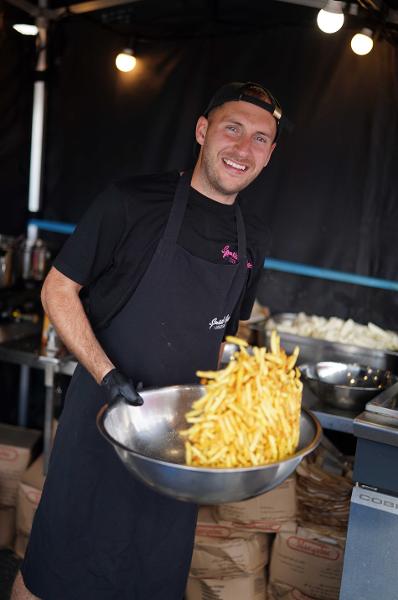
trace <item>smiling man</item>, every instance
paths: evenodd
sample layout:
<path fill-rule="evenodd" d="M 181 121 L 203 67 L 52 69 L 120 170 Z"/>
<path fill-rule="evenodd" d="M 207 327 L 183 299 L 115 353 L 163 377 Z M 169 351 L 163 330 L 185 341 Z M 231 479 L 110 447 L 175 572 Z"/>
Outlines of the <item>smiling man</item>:
<path fill-rule="evenodd" d="M 267 247 L 266 232 L 248 217 L 244 220 L 237 196 L 266 167 L 276 144 L 281 110 L 273 96 L 259 84 L 230 83 L 218 91 L 197 123 L 196 139 L 201 149 L 193 171 L 131 177 L 110 185 L 90 207 L 58 255 L 44 283 L 42 293 L 43 305 L 62 340 L 79 361 L 68 390 L 53 448 L 49 470 L 24 561 L 13 590 L 12 600 L 183 600 L 192 552 L 198 506 L 163 496 L 134 479 L 96 428 L 96 416 L 103 403 L 113 404 L 121 396 L 140 410 L 141 398 L 134 384 L 142 381 L 144 388 L 197 383 L 196 370 L 216 370 L 220 348 L 226 335 L 235 333 L 240 319 L 249 318 Z"/>
<path fill-rule="evenodd" d="M 222 203 L 231 204 L 235 201 L 236 195 L 253 181 L 267 164 L 275 147 L 281 109 L 269 93 L 257 84 L 229 84 L 220 89 L 209 104 L 204 116 L 199 117 L 196 129 L 196 139 L 202 147 L 194 171 L 191 184 L 196 189 Z"/>

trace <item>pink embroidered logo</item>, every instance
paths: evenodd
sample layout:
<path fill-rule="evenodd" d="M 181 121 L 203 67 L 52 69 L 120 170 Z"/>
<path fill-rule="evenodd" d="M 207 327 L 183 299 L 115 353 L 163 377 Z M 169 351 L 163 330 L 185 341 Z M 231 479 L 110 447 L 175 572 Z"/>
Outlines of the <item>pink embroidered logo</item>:
<path fill-rule="evenodd" d="M 232 264 L 236 264 L 238 261 L 238 253 L 230 250 L 230 246 L 229 245 L 225 245 L 223 249 L 221 251 L 224 261 L 225 260 Z M 252 269 L 253 268 L 253 264 L 249 261 L 248 260 L 246 265 L 248 269 Z"/>

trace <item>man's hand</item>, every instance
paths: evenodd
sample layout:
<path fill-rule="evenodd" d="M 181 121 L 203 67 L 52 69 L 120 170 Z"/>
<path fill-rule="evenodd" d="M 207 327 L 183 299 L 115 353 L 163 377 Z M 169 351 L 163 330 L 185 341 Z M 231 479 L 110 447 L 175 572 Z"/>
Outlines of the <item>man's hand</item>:
<path fill-rule="evenodd" d="M 137 406 L 143 405 L 143 400 L 136 390 L 133 381 L 121 372 L 114 368 L 105 375 L 101 382 L 101 384 L 106 390 L 108 398 L 108 403 L 110 406 L 116 402 L 121 397 L 128 403 Z"/>

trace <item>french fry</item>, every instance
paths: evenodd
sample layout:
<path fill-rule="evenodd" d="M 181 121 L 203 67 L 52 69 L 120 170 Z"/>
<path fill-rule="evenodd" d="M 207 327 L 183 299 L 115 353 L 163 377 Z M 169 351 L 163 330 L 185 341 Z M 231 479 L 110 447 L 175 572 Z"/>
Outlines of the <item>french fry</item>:
<path fill-rule="evenodd" d="M 226 341 L 229 343 L 231 343 L 237 345 L 241 347 L 246 347 L 248 346 L 248 342 L 240 338 L 233 336 L 228 336 Z"/>
<path fill-rule="evenodd" d="M 179 433 L 185 440 L 186 463 L 193 466 L 217 468 L 238 468 L 262 465 L 282 460 L 295 452 L 299 438 L 302 386 L 299 369 L 295 366 L 299 351 L 297 347 L 289 357 L 281 347 L 279 336 L 274 331 L 271 336 L 270 349 L 253 347 L 250 354 L 245 341 L 232 337 L 227 337 L 227 342 L 237 344 L 239 348 L 226 368 L 218 371 L 198 371 L 197 375 L 206 381 L 206 394 L 194 402 L 191 409 L 186 415 L 186 422 L 192 426 Z"/>

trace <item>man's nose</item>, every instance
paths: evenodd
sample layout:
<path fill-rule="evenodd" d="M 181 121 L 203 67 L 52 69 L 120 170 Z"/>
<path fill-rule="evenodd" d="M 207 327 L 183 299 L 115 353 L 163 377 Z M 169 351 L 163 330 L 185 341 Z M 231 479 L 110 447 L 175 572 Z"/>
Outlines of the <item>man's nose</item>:
<path fill-rule="evenodd" d="M 250 150 L 250 146 L 251 142 L 250 136 L 242 136 L 237 140 L 236 141 L 235 148 L 239 155 L 244 156 L 248 154 Z"/>

